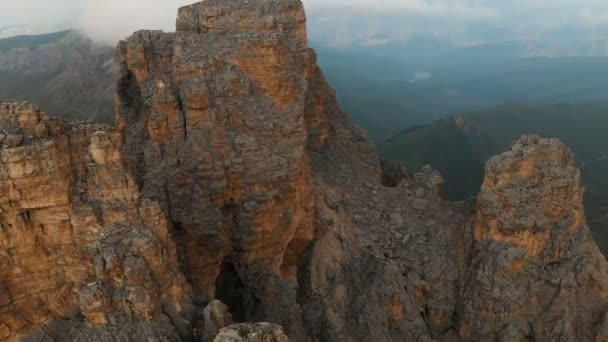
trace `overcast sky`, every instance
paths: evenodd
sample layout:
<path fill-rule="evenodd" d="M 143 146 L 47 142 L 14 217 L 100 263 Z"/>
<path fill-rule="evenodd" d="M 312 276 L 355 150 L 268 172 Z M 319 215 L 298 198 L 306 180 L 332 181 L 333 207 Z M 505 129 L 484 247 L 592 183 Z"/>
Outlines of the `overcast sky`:
<path fill-rule="evenodd" d="M 533 32 L 542 29 L 564 26 L 576 26 L 589 28 L 608 27 L 608 0 L 304 0 L 308 12 L 311 25 L 327 23 L 338 17 L 337 23 L 348 18 L 374 22 L 374 18 L 389 16 L 395 20 L 401 19 L 416 24 L 421 30 L 433 28 L 438 33 L 451 31 L 457 28 L 480 23 L 507 29 Z M 181 4 L 196 2 L 191 0 L 0 0 L 0 28 L 12 25 L 25 25 L 63 28 L 77 27 L 96 39 L 112 43 L 138 29 L 154 29 L 173 30 L 176 11 Z M 379 34 L 388 29 L 379 24 L 372 27 L 363 25 L 370 33 Z M 358 30 L 351 20 L 351 25 L 346 25 L 341 28 L 337 27 L 345 35 L 352 34 L 351 30 Z M 315 27 L 310 27 L 311 31 L 315 32 Z M 412 30 L 412 23 L 408 29 Z M 325 24 L 323 30 L 328 29 Z"/>

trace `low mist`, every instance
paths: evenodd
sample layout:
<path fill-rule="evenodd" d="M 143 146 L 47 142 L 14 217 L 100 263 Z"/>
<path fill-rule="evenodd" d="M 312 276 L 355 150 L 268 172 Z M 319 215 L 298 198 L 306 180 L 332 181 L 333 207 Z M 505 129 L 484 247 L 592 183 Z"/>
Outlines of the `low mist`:
<path fill-rule="evenodd" d="M 590 40 L 603 40 L 608 30 L 608 3 L 604 0 L 587 0 L 582 2 L 574 0 L 352 0 L 303 0 L 307 11 L 311 36 L 315 41 L 320 39 L 332 42 L 377 41 L 378 37 L 400 40 L 416 33 L 428 33 L 439 36 L 447 36 L 464 44 L 504 40 L 529 40 L 549 32 L 558 35 L 565 30 L 569 32 L 580 31 Z M 155 29 L 174 32 L 176 14 L 179 7 L 193 3 L 199 0 L 56 0 L 52 1 L 28 0 L 13 1 L 0 0 L 0 29 L 12 26 L 22 26 L 24 34 L 30 32 L 43 33 L 55 29 L 75 28 L 96 41 L 114 45 L 118 41 L 141 29 Z"/>
<path fill-rule="evenodd" d="M 102 43 L 114 45 L 120 40 L 130 35 L 135 31 L 145 29 L 171 31 L 175 31 L 175 20 L 178 8 L 198 1 L 196 0 L 102 0 L 85 0 L 76 26 L 78 30 L 95 41 Z"/>

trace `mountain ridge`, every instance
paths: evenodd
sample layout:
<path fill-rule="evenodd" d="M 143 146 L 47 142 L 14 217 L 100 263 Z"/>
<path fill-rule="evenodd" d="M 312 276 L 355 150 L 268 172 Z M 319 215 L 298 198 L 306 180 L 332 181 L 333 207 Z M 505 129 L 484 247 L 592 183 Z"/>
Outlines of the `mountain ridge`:
<path fill-rule="evenodd" d="M 115 72 L 112 64 L 113 51 L 111 47 L 96 44 L 75 31 L 68 30 L 44 35 L 16 37 L 0 40 L 0 96 L 30 101 L 41 105 L 46 111 L 61 113 L 63 118 L 69 120 L 96 121 L 108 123 L 113 122 L 113 81 Z"/>

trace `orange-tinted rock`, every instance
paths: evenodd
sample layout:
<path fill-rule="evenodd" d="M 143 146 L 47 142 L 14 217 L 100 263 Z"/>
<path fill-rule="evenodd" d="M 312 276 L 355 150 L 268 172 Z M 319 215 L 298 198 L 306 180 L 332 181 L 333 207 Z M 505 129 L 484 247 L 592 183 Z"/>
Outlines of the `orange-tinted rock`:
<path fill-rule="evenodd" d="M 490 160 L 486 168 L 486 176 L 478 200 L 478 206 L 474 228 L 475 248 L 470 274 L 464 287 L 461 325 L 470 337 L 506 340 L 521 340 L 527 338 L 538 340 L 594 340 L 596 332 L 595 324 L 604 315 L 608 301 L 608 266 L 592 239 L 584 218 L 580 172 L 575 166 L 572 152 L 555 139 L 545 139 L 532 136 L 523 138 L 513 145 L 512 150 Z"/>
<path fill-rule="evenodd" d="M 0 101 L 0 340 L 112 341 L 135 340 L 210 340 L 221 327 L 233 321 L 266 321 L 274 323 L 239 325 L 221 329 L 219 341 L 272 339 L 302 341 L 551 340 L 604 340 L 607 334 L 606 262 L 591 239 L 582 211 L 580 177 L 569 151 L 557 141 L 531 137 L 520 140 L 510 152 L 491 160 L 479 199 L 453 204 L 439 199 L 440 174 L 427 165 L 410 176 L 400 165 L 385 164 L 383 180 L 379 159 L 367 136 L 342 113 L 307 43 L 303 6 L 299 0 L 210 0 L 180 9 L 176 34 L 142 30 L 118 45 L 115 57 L 120 69 L 116 95 L 117 129 L 101 125 L 72 125 L 52 119 L 30 104 Z"/>
<path fill-rule="evenodd" d="M 309 79 L 322 77 L 307 46 L 304 9 L 300 1 L 257 0 L 252 2 L 230 1 L 208 1 L 181 8 L 178 16 L 176 33 L 139 32 L 119 45 L 116 58 L 121 70 L 117 99 L 117 119 L 125 137 L 125 146 L 130 159 L 143 163 L 135 167 L 145 194 L 163 204 L 180 233 L 188 267 L 197 294 L 206 301 L 222 295 L 217 287 L 227 270 L 233 269 L 238 279 L 258 304 L 245 310 L 243 318 L 273 320 L 297 327 L 299 318 L 295 294 L 299 260 L 316 233 L 307 146 L 310 132 L 315 131 L 314 145 L 319 146 L 327 139 L 328 130 L 323 111 L 323 99 L 315 98 Z M 277 303 L 290 302 L 286 307 L 276 308 Z M 261 318 L 256 312 L 267 312 Z"/>
<path fill-rule="evenodd" d="M 159 206 L 141 199 L 134 178 L 121 166 L 120 135 L 103 125 L 71 126 L 49 117 L 34 106 L 18 102 L 0 102 L 0 124 L 4 130 L 23 135 L 24 140 L 19 147 L 5 147 L 0 150 L 0 213 L 0 284 L 0 320 L 4 339 L 60 318 L 69 318 L 80 311 L 92 325 L 108 323 L 117 312 L 124 312 L 143 319 L 154 319 L 163 304 L 181 307 L 189 301 L 189 289 L 183 276 L 177 270 L 176 247 L 169 238 L 169 223 L 163 215 L 150 215 L 151 211 L 160 213 Z M 36 133 L 42 125 L 46 127 L 44 136 Z M 157 299 L 145 301 L 141 297 Z"/>

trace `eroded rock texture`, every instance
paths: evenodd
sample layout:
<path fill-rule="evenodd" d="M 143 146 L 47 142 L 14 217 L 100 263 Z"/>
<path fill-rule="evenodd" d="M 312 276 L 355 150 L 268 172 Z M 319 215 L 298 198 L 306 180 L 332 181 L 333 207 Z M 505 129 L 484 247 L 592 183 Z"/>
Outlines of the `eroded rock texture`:
<path fill-rule="evenodd" d="M 511 151 L 489 160 L 486 170 L 486 177 L 480 193 L 474 231 L 475 241 L 472 260 L 462 295 L 463 302 L 461 327 L 461 336 L 509 341 L 529 338 L 554 341 L 593 340 L 606 312 L 608 291 L 607 264 L 595 244 L 585 222 L 582 204 L 583 191 L 572 153 L 557 140 L 525 137 L 516 142 Z"/>
<path fill-rule="evenodd" d="M 125 148 L 145 195 L 163 204 L 179 234 L 176 239 L 183 250 L 182 270 L 189 275 L 199 301 L 217 297 L 231 305 L 236 321 L 267 319 L 282 322 L 297 330 L 299 315 L 295 292 L 298 262 L 315 235 L 314 209 L 307 149 L 309 134 L 313 144 L 321 144 L 326 134 L 322 100 L 310 97 L 308 77 L 315 72 L 313 53 L 307 47 L 304 11 L 299 1 L 208 1 L 180 9 L 177 22 L 177 33 L 139 32 L 118 46 L 117 59 L 121 69 L 117 100 L 117 120 L 125 138 Z"/>
<path fill-rule="evenodd" d="M 50 323 L 59 318 L 68 318 L 80 313 L 92 326 L 121 322 L 124 316 L 137 321 L 163 316 L 168 320 L 183 321 L 179 316 L 189 308 L 190 287 L 184 276 L 177 271 L 178 259 L 176 246 L 170 236 L 171 226 L 158 203 L 141 198 L 135 178 L 124 169 L 121 157 L 121 136 L 109 127 L 101 125 L 70 125 L 51 118 L 34 106 L 25 103 L 1 102 L 0 107 L 0 124 L 4 135 L 20 137 L 9 144 L 5 141 L 0 153 L 0 229 L 0 338 L 8 340 L 36 326 Z M 155 328 L 159 335 L 178 336 L 171 325 L 169 331 L 160 325 Z"/>
<path fill-rule="evenodd" d="M 257 323 L 255 324 L 240 324 L 232 325 L 226 328 L 223 328 L 215 338 L 213 342 L 288 342 L 289 340 L 280 326 L 267 323 Z"/>
<path fill-rule="evenodd" d="M 490 161 L 480 199 L 451 204 L 438 197 L 442 177 L 429 166 L 407 172 L 402 165 L 382 165 L 364 132 L 354 126 L 336 104 L 335 95 L 318 68 L 314 52 L 307 47 L 304 10 L 300 0 L 209 0 L 180 9 L 175 34 L 142 30 L 118 45 L 116 59 L 120 71 L 116 96 L 116 128 L 100 125 L 73 125 L 52 119 L 30 104 L 0 101 L 0 340 L 95 341 L 210 341 L 219 330 L 219 340 L 252 340 L 335 341 L 522 340 L 589 340 L 606 338 L 606 263 L 588 233 L 581 205 L 582 187 L 570 152 L 557 141 L 530 137 L 521 139 L 511 151 Z M 273 324 L 225 326 L 230 323 L 265 321 Z"/>

